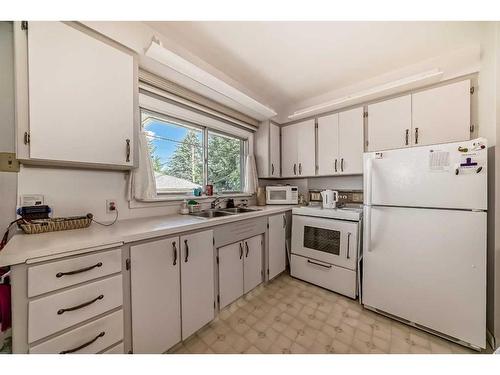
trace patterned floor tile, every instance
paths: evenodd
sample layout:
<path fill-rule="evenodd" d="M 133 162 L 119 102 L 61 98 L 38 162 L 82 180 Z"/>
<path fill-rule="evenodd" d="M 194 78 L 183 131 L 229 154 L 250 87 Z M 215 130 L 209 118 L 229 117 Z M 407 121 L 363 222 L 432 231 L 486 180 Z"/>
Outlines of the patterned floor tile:
<path fill-rule="evenodd" d="M 427 353 L 445 354 L 454 353 L 477 353 L 471 350 L 363 308 L 357 301 L 301 281 L 284 274 L 267 284 L 260 286 L 221 311 L 217 319 L 184 342 L 171 349 L 169 353 L 205 353 L 300 354 L 357 353 L 361 354 L 380 353 L 416 354 Z"/>

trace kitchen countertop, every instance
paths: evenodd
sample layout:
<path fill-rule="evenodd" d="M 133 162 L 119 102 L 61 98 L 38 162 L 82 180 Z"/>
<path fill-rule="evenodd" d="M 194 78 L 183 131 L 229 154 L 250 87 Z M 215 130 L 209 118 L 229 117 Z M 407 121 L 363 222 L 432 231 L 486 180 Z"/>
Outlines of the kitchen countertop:
<path fill-rule="evenodd" d="M 4 249 L 0 253 L 0 266 L 7 266 L 25 263 L 30 263 L 43 260 L 88 252 L 110 247 L 119 246 L 127 243 L 190 231 L 210 228 L 215 226 L 243 220 L 275 214 L 291 210 L 296 205 L 268 205 L 259 207 L 255 206 L 249 207 L 260 210 L 258 211 L 208 219 L 179 214 L 122 220 L 111 226 L 107 227 L 92 223 L 89 228 L 29 235 L 20 233 L 12 237 Z"/>

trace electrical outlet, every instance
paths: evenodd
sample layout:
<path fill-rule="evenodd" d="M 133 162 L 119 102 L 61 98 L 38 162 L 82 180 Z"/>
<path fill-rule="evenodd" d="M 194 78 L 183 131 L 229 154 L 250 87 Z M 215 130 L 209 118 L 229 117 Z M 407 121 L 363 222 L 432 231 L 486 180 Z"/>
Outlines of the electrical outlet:
<path fill-rule="evenodd" d="M 109 199 L 107 200 L 106 201 L 106 213 L 113 213 L 115 212 L 117 208 L 116 204 L 116 200 L 114 199 Z"/>

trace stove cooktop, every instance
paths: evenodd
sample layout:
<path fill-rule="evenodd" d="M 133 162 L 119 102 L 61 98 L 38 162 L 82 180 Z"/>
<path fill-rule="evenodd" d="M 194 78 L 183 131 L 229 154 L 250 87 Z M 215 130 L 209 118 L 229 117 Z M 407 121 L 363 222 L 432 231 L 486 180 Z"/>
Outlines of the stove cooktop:
<path fill-rule="evenodd" d="M 292 210 L 292 214 L 297 215 L 309 216 L 336 219 L 355 221 L 360 221 L 362 217 L 363 210 L 361 206 L 349 206 L 351 205 L 345 207 L 332 209 L 324 209 L 320 206 L 310 206 L 294 208 Z"/>

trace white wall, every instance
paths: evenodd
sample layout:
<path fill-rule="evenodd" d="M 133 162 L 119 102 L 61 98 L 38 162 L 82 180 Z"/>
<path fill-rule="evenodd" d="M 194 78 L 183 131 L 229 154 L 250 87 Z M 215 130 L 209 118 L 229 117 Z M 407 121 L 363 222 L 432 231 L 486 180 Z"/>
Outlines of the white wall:
<path fill-rule="evenodd" d="M 0 22 L 0 122 L 0 152 L 14 152 L 14 101 L 13 48 L 12 40 L 13 36 L 12 23 L 8 22 Z M 15 219 L 17 173 L 11 172 L 0 172 L 0 237 L 9 222 Z"/>

